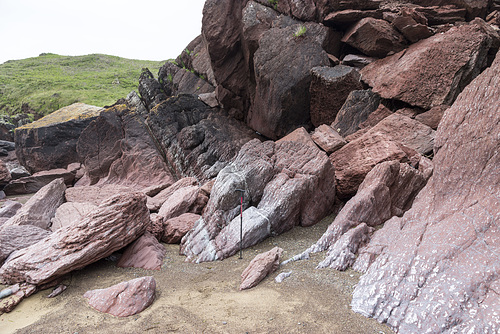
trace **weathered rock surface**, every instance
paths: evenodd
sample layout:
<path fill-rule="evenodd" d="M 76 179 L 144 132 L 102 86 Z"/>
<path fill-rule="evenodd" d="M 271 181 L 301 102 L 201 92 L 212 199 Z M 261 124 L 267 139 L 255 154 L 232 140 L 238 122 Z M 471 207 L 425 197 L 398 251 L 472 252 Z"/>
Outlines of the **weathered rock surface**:
<path fill-rule="evenodd" d="M 103 109 L 98 107 L 88 105 L 81 103 L 76 103 L 60 109 L 35 122 L 23 126 L 16 129 L 15 133 L 16 153 L 19 161 L 30 173 L 59 168 L 65 168 L 69 164 L 80 160 L 76 152 L 76 143 L 82 131 L 87 127 L 90 122 L 98 116 Z"/>
<path fill-rule="evenodd" d="M 15 291 L 12 295 L 0 301 L 0 314 L 11 312 L 21 301 L 30 296 L 37 291 L 36 287 L 30 284 L 20 284 L 10 288 Z"/>
<path fill-rule="evenodd" d="M 281 255 L 284 250 L 278 247 L 274 247 L 274 248 L 267 252 L 258 255 L 252 260 L 248 266 L 243 272 L 241 276 L 242 280 L 240 286 L 240 290 L 244 290 L 249 289 L 257 285 L 266 277 L 270 274 L 274 272 L 279 268 Z"/>
<path fill-rule="evenodd" d="M 48 237 L 31 246 L 18 251 L 9 258 L 0 269 L 0 278 L 2 282 L 9 284 L 24 282 L 39 285 L 53 280 L 73 270 L 80 269 L 91 263 L 110 255 L 115 251 L 124 247 L 144 233 L 149 223 L 149 212 L 146 206 L 146 196 L 142 193 L 132 193 L 115 196 L 105 201 L 95 210 L 90 213 L 78 224 L 65 227 L 54 232 Z"/>
<path fill-rule="evenodd" d="M 432 31 L 427 25 L 427 20 L 424 15 L 418 12 L 414 9 L 406 8 L 401 9 L 401 15 L 396 17 L 392 22 L 392 25 L 399 31 L 400 31 L 405 38 L 412 43 L 418 42 L 419 40 L 427 38 L 433 35 Z"/>
<path fill-rule="evenodd" d="M 351 134 L 352 134 L 360 129 L 359 125 L 367 119 L 369 115 L 377 109 L 380 103 L 380 96 L 374 93 L 370 90 L 361 90 L 357 91 L 354 91 L 350 93 L 344 104 L 338 113 L 335 120 L 330 126 L 337 131 L 343 138 Z"/>
<path fill-rule="evenodd" d="M 89 305 L 100 312 L 111 314 L 118 317 L 127 317 L 141 312 L 152 304 L 155 298 L 156 282 L 152 276 L 148 276 L 135 279 L 117 284 L 105 289 L 100 289 L 88 291 L 84 294 L 84 298 L 88 299 Z"/>
<path fill-rule="evenodd" d="M 367 132 L 364 136 L 382 135 L 387 139 L 400 143 L 422 154 L 424 154 L 432 152 L 434 144 L 435 131 L 428 126 L 422 123 L 397 113 L 393 113 L 382 120 Z"/>
<path fill-rule="evenodd" d="M 154 107 L 158 104 L 165 100 L 170 96 L 172 92 L 164 89 L 154 77 L 148 68 L 143 69 L 139 79 L 139 83 L 138 90 L 148 110 L 152 109 Z"/>
<path fill-rule="evenodd" d="M 0 187 L 2 187 L 6 185 L 11 181 L 12 177 L 8 168 L 3 160 L 0 160 Z"/>
<path fill-rule="evenodd" d="M 63 179 L 57 179 L 42 188 L 25 203 L 16 213 L 16 214 L 3 224 L 2 228 L 9 226 L 26 225 L 33 225 L 48 230 L 52 219 L 54 216 L 57 209 L 64 201 L 64 193 L 66 189 Z"/>
<path fill-rule="evenodd" d="M 330 158 L 335 168 L 335 174 L 338 196 L 343 198 L 355 195 L 359 186 L 362 182 L 367 174 L 378 164 L 385 161 L 392 161 L 407 162 L 414 161 L 418 162 L 420 158 L 417 152 L 405 146 L 400 143 L 389 139 L 385 135 L 375 132 L 370 134 L 366 134 L 355 140 L 349 143 L 333 153 Z"/>
<path fill-rule="evenodd" d="M 438 106 L 434 107 L 426 112 L 422 113 L 423 114 L 416 115 L 415 120 L 416 120 L 430 127 L 435 130 L 436 130 L 443 116 L 445 111 L 450 107 L 445 105 L 443 106 Z"/>
<path fill-rule="evenodd" d="M 322 124 L 331 124 L 335 119 L 338 112 L 342 107 L 350 92 L 362 89 L 359 72 L 354 68 L 343 65 L 332 67 L 315 67 L 311 70 L 312 78 L 310 89 L 311 98 L 310 107 L 311 122 L 316 128 Z"/>
<path fill-rule="evenodd" d="M 323 124 L 318 127 L 311 135 L 311 139 L 323 150 L 329 155 L 342 147 L 347 143 L 341 135 L 335 130 L 331 127 L 327 125 Z"/>
<path fill-rule="evenodd" d="M 344 65 L 354 67 L 360 69 L 371 63 L 377 59 L 375 58 L 360 55 L 348 54 L 342 60 L 342 65 Z"/>
<path fill-rule="evenodd" d="M 378 245 L 379 255 L 355 288 L 352 303 L 353 310 L 387 323 L 400 332 L 466 332 L 494 333 L 500 330 L 499 300 L 498 295 L 500 264 L 498 256 L 500 232 L 498 225 L 500 214 L 499 133 L 500 115 L 498 111 L 500 92 L 500 55 L 493 64 L 467 86 L 444 116 L 439 126 L 436 138 L 433 176 L 415 200 L 411 209 L 401 218 L 394 218 L 375 234 L 381 236 L 376 240 L 388 239 Z"/>
<path fill-rule="evenodd" d="M 161 152 L 156 145 L 157 140 L 153 139 L 142 115 L 136 112 L 124 104 L 118 104 L 107 109 L 82 132 L 77 144 L 78 153 L 86 168 L 87 175 L 90 179 L 90 184 L 118 184 L 139 189 L 148 187 L 152 184 L 160 184 L 172 181 L 172 174 L 164 160 Z"/>
<path fill-rule="evenodd" d="M 361 20 L 344 35 L 342 41 L 357 49 L 365 54 L 369 56 L 381 58 L 385 57 L 391 52 L 397 52 L 405 48 L 405 40 L 403 36 L 390 25 L 387 21 L 368 17 Z"/>
<path fill-rule="evenodd" d="M 129 193 L 135 191 L 130 187 L 120 185 L 106 184 L 105 185 L 83 186 L 67 188 L 65 192 L 65 197 L 67 202 L 84 203 L 90 203 L 97 206 L 101 204 L 105 200 L 115 195 Z"/>
<path fill-rule="evenodd" d="M 192 213 L 185 213 L 181 215 L 167 220 L 163 223 L 164 231 L 163 236 L 161 240 L 166 243 L 171 244 L 175 244 L 179 243 L 184 235 L 191 230 L 192 230 L 195 224 L 201 217 L 200 215 Z"/>
<path fill-rule="evenodd" d="M 192 41 L 187 46 L 176 59 L 176 63 L 180 66 L 183 66 L 197 74 L 201 77 L 208 81 L 211 85 L 215 87 L 216 83 L 211 65 L 210 57 L 208 53 L 206 42 L 201 34 Z"/>
<path fill-rule="evenodd" d="M 203 183 L 215 177 L 219 171 L 233 160 L 242 146 L 248 141 L 258 136 L 243 123 L 230 117 L 224 112 L 217 109 L 212 109 L 192 95 L 181 95 L 177 97 L 173 97 L 157 106 L 148 116 L 147 123 L 152 135 L 160 145 L 165 160 L 170 170 L 176 179 L 189 176 L 197 178 L 199 182 Z"/>
<path fill-rule="evenodd" d="M 51 230 L 55 231 L 66 226 L 76 224 L 80 222 L 85 216 L 96 208 L 97 208 L 97 205 L 92 203 L 86 202 L 66 202 L 59 206 L 56 211 L 54 216 L 51 220 Z M 103 198 L 102 200 L 98 203 L 102 203 Z M 97 201 L 93 202 L 96 203 Z"/>
<path fill-rule="evenodd" d="M 67 186 L 73 185 L 78 169 L 75 164 L 71 164 L 66 168 L 61 168 L 38 172 L 31 175 L 13 180 L 5 186 L 4 191 L 7 195 L 18 195 L 35 193 L 51 182 L 56 179 L 62 178 Z"/>
<path fill-rule="evenodd" d="M 165 220 L 176 217 L 188 212 L 200 213 L 206 204 L 207 203 L 200 203 L 201 207 L 197 205 L 197 201 L 200 190 L 199 186 L 189 186 L 187 187 L 181 188 L 173 193 L 164 203 L 158 211 L 158 215 L 162 217 Z"/>
<path fill-rule="evenodd" d="M 184 67 L 178 67 L 181 66 L 170 62 L 166 62 L 159 71 L 158 79 L 166 91 L 171 91 L 171 95 L 174 96 L 181 94 L 197 94 L 195 95 L 210 93 L 214 93 L 215 88 L 201 75 L 194 72 L 194 70 Z"/>
<path fill-rule="evenodd" d="M 0 209 L 0 217 L 3 218 L 9 218 L 13 217 L 22 206 L 22 204 L 16 201 L 10 200 L 6 200 Z"/>
<path fill-rule="evenodd" d="M 198 186 L 198 181 L 193 177 L 186 177 L 177 181 L 171 185 L 161 191 L 153 197 L 148 199 L 148 207 L 152 210 L 157 210 L 175 193 L 181 189 L 189 187 Z"/>
<path fill-rule="evenodd" d="M 284 27 L 271 28 L 259 41 L 259 47 L 255 53 L 254 59 L 255 79 L 256 84 L 255 95 L 248 116 L 248 123 L 250 127 L 269 138 L 277 139 L 282 137 L 297 127 L 308 124 L 310 120 L 309 110 L 310 100 L 309 88 L 311 80 L 311 68 L 318 66 L 329 66 L 329 60 L 327 54 L 323 49 L 323 43 L 328 40 L 328 29 L 320 25 L 311 23 L 295 24 Z M 304 35 L 295 38 L 294 34 L 303 25 L 306 29 Z M 291 70 L 283 71 L 283 66 L 287 66 Z M 298 53 L 302 57 L 295 57 Z"/>
<path fill-rule="evenodd" d="M 498 34 L 489 27 L 481 20 L 476 20 L 468 24 L 455 27 L 445 33 L 436 35 L 412 45 L 405 51 L 377 61 L 367 66 L 361 70 L 362 80 L 372 87 L 374 92 L 380 94 L 383 98 L 400 100 L 414 106 L 418 106 L 427 109 L 441 104 L 451 105 L 462 89 L 486 67 L 489 50 L 498 48 Z"/>
<path fill-rule="evenodd" d="M 383 19 L 383 13 L 380 9 L 369 10 L 345 9 L 345 10 L 330 12 L 325 18 L 323 22 L 325 25 L 332 26 L 340 28 L 349 27 L 361 20 L 368 17 L 376 19 Z"/>
<path fill-rule="evenodd" d="M 301 127 L 300 127 L 287 135 L 276 141 L 276 143 L 288 141 L 294 142 L 298 142 L 309 146 L 316 149 L 317 147 L 310 135 L 305 128 Z"/>
<path fill-rule="evenodd" d="M 31 225 L 23 225 L 21 226 L 7 226 L 1 229 L 0 234 L 0 264 L 13 252 L 17 250 L 25 248 L 34 244 L 50 235 L 50 232 L 44 229 Z"/>
<path fill-rule="evenodd" d="M 127 247 L 117 264 L 118 267 L 132 267 L 153 270 L 160 270 L 166 251 L 165 247 L 161 244 L 158 241 L 151 233 L 147 232 Z"/>
<path fill-rule="evenodd" d="M 181 253 L 188 256 L 188 260 L 200 262 L 226 258 L 236 253 L 239 248 L 240 230 L 240 195 L 235 189 L 245 189 L 243 208 L 243 247 L 248 247 L 263 240 L 272 234 L 279 234 L 291 229 L 296 225 L 309 226 L 314 224 L 331 212 L 335 197 L 334 170 L 325 153 L 318 149 L 300 143 L 288 141 L 277 143 L 270 141 L 262 143 L 257 140 L 253 140 L 244 146 L 233 163 L 220 172 L 212 189 L 209 201 L 201 219 L 197 221 L 194 228 L 181 241 Z"/>
<path fill-rule="evenodd" d="M 303 253 L 291 259 L 294 260 L 308 258 L 310 253 L 320 252 L 329 249 L 329 254 L 320 267 L 333 265 L 334 268 L 344 270 L 353 263 L 357 249 L 369 239 L 367 235 L 373 231 L 367 227 L 375 227 L 382 224 L 394 216 L 402 216 L 404 212 L 411 208 L 413 201 L 426 182 L 426 178 L 417 170 L 405 163 L 400 163 L 396 161 L 387 161 L 377 165 L 366 175 L 355 196 L 348 201 L 320 239 Z M 350 230 L 358 227 L 363 224 L 367 226 L 354 231 Z"/>

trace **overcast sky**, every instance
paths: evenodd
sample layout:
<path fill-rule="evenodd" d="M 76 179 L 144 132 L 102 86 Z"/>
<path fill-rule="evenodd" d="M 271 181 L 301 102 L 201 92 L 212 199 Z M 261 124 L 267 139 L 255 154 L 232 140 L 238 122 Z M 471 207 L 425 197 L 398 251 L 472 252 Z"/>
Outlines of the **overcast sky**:
<path fill-rule="evenodd" d="M 176 57 L 187 45 L 194 38 L 201 33 L 202 8 L 205 0 L 43 0 L 0 0 L 0 64 L 8 60 L 35 57 L 42 53 L 54 53 L 62 55 L 81 55 L 100 53 L 134 59 L 153 60 L 164 60 Z"/>

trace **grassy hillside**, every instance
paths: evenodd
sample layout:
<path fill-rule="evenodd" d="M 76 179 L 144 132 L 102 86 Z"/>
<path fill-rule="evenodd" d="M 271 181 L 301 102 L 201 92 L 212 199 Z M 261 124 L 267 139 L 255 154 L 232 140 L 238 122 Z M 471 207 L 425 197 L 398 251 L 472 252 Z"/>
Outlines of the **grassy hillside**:
<path fill-rule="evenodd" d="M 164 62 L 135 60 L 99 54 L 94 54 L 83 56 L 62 56 L 54 54 L 43 54 L 37 57 L 20 60 L 9 61 L 0 65 L 0 114 L 16 114 L 21 112 L 22 103 L 28 103 L 30 108 L 41 114 L 47 114 L 64 106 L 77 102 L 81 102 L 98 106 L 112 105 L 117 99 L 125 97 L 131 90 L 137 90 L 139 76 L 142 68 L 147 67 L 155 74 Z"/>

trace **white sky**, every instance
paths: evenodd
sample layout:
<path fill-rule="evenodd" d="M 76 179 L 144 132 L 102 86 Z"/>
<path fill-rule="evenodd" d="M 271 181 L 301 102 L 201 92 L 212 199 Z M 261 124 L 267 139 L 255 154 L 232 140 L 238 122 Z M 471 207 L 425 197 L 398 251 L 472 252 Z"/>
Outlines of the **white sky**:
<path fill-rule="evenodd" d="M 201 33 L 201 23 L 204 0 L 42 0 L 0 0 L 0 64 L 8 60 L 35 57 L 42 53 L 54 53 L 62 55 L 81 55 L 100 53 L 134 59 L 151 60 L 164 60 L 177 57 L 190 41 Z"/>

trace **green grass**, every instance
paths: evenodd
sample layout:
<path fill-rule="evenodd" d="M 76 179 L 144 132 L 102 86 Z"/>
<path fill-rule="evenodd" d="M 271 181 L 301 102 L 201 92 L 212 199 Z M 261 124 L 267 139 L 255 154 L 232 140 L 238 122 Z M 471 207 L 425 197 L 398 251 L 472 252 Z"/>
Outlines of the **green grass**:
<path fill-rule="evenodd" d="M 7 114 L 12 115 L 20 113 L 22 104 L 27 102 L 31 109 L 44 115 L 76 102 L 81 102 L 102 107 L 107 105 L 111 105 L 119 99 L 124 97 L 133 90 L 137 90 L 139 78 L 142 68 L 148 67 L 152 73 L 157 73 L 158 69 L 163 65 L 164 61 L 132 60 L 118 57 L 99 54 L 94 54 L 83 56 L 62 56 L 54 54 L 43 54 L 37 57 L 20 60 L 10 61 L 0 65 L 0 114 Z"/>

